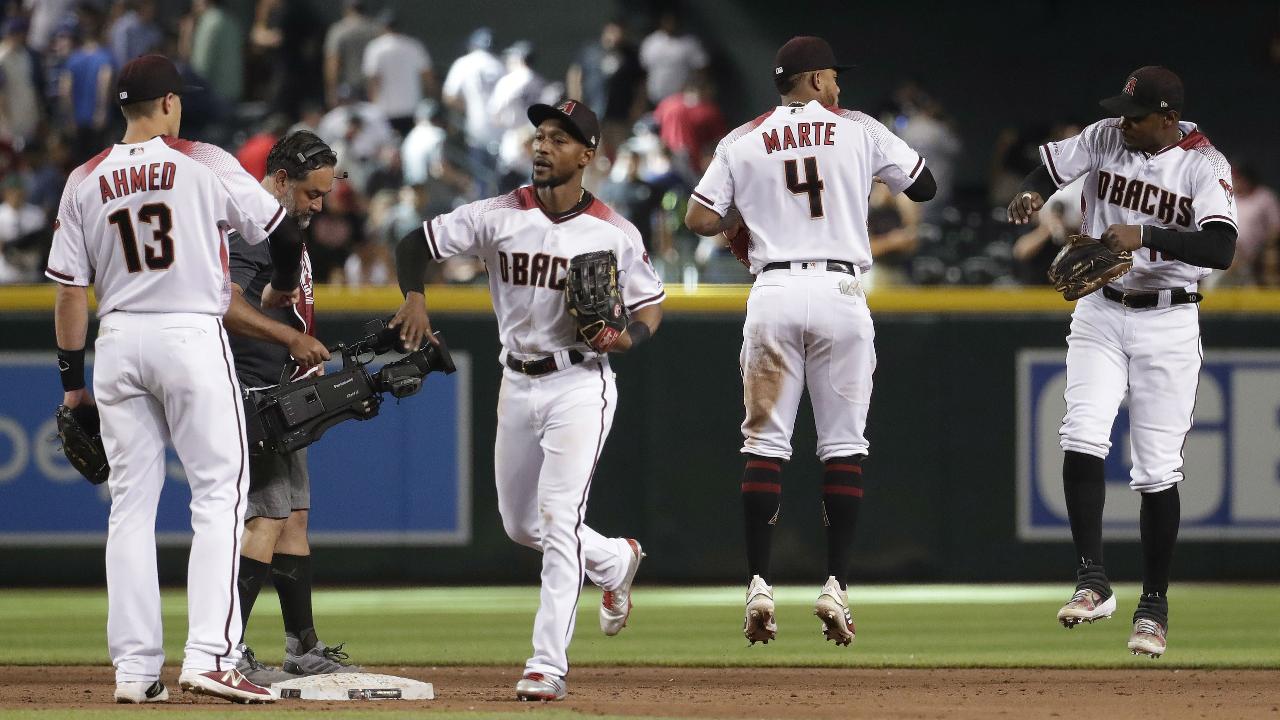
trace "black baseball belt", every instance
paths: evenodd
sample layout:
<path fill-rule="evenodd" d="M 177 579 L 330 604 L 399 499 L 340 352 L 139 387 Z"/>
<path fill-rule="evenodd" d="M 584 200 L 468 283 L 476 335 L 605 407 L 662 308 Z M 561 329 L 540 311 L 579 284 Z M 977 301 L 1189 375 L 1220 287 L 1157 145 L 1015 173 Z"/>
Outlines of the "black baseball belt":
<path fill-rule="evenodd" d="M 1103 286 L 1102 291 L 1103 296 L 1107 299 L 1132 309 L 1138 309 L 1151 308 L 1159 306 L 1161 292 L 1125 292 L 1117 290 L 1110 286 Z M 1204 295 L 1198 292 L 1189 292 L 1181 288 L 1170 290 L 1169 305 L 1192 304 L 1202 302 Z"/>
<path fill-rule="evenodd" d="M 853 264 L 845 261 L 833 260 L 826 260 L 824 261 L 787 261 L 770 263 L 764 266 L 762 272 L 777 270 L 790 269 L 794 262 L 798 262 L 804 270 L 809 265 L 815 265 L 820 262 L 825 262 L 827 270 L 857 276 L 857 270 Z"/>
<path fill-rule="evenodd" d="M 517 372 L 535 377 L 551 373 L 561 369 L 558 365 L 554 355 L 549 356 L 535 360 L 520 360 L 509 354 L 506 360 L 506 366 Z M 570 366 L 582 363 L 587 358 L 578 350 L 569 350 L 567 354 Z"/>

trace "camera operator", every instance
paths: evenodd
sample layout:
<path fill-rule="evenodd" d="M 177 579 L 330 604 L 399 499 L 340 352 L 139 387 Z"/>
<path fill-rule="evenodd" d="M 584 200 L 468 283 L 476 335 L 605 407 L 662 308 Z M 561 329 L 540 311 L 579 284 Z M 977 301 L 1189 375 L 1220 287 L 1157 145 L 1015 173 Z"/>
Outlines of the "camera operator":
<path fill-rule="evenodd" d="M 309 502 L 309 478 L 305 448 L 286 455 L 267 452 L 250 454 L 250 486 L 238 577 L 242 621 L 246 627 L 260 588 L 270 575 L 278 595 L 285 628 L 285 651 L 282 669 L 262 665 L 248 647 L 242 646 L 241 674 L 262 686 L 304 675 L 360 671 L 359 667 L 348 664 L 340 646 L 328 647 L 317 638 L 312 614 L 311 557 L 307 534 Z M 336 153 L 315 134 L 301 129 L 280 139 L 270 150 L 263 187 L 276 197 L 299 227 L 305 229 L 335 184 Z M 310 259 L 304 247 L 299 286 L 292 294 L 279 294 L 268 284 L 273 270 L 266 244 L 250 245 L 236 234 L 230 236 L 230 270 L 234 291 L 241 292 L 250 303 L 260 303 L 264 313 L 314 336 L 313 291 Z M 280 377 L 290 358 L 285 349 L 257 340 L 232 335 L 231 342 L 238 378 L 244 388 L 264 388 L 289 379 Z M 323 366 L 297 369 L 293 378 L 309 372 L 323 372 Z"/>

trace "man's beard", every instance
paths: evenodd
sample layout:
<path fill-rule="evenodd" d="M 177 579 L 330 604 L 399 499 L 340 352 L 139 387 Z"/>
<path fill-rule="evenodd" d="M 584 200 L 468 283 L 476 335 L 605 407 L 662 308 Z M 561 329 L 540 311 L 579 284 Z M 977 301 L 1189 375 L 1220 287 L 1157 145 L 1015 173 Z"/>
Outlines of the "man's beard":
<path fill-rule="evenodd" d="M 288 216 L 292 218 L 300 229 L 305 229 L 308 227 L 312 217 L 312 213 L 308 211 L 300 212 L 298 211 L 292 188 L 289 188 L 285 196 L 281 199 L 281 203 L 285 210 Z"/>
<path fill-rule="evenodd" d="M 567 173 L 558 176 L 552 175 L 542 180 L 538 180 L 535 176 L 531 176 L 532 185 L 536 188 L 554 188 L 566 184 L 572 177 L 573 173 Z"/>

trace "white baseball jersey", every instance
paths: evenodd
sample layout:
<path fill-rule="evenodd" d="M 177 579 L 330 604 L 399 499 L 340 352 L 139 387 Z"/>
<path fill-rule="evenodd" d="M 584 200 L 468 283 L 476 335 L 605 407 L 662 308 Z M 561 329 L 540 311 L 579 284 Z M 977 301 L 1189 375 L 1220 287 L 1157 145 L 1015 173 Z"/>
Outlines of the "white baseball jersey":
<path fill-rule="evenodd" d="M 874 176 L 881 178 L 895 194 L 911 186 L 925 167 L 925 159 L 880 123 L 861 112 L 831 107 L 812 101 L 805 105 L 780 106 L 735 129 L 719 143 L 713 160 L 691 196 L 723 217 L 735 205 L 752 235 L 749 258 L 753 274 L 771 262 L 833 259 L 852 262 L 865 272 L 873 265 L 867 230 L 868 201 Z"/>
<path fill-rule="evenodd" d="M 227 152 L 213 145 L 160 135 L 142 143 L 114 145 L 75 170 L 68 179 L 59 208 L 46 276 L 61 283 L 80 286 L 95 285 L 100 317 L 114 310 L 134 312 L 179 312 L 223 316 L 230 302 L 227 233 L 234 228 L 250 243 L 262 243 L 286 215 L 282 205 Z"/>
<path fill-rule="evenodd" d="M 612 250 L 618 258 L 620 291 L 629 312 L 664 300 L 663 284 L 652 267 L 636 227 L 588 192 L 577 206 L 564 214 L 552 215 L 541 206 L 532 187 L 525 186 L 505 195 L 473 202 L 425 222 L 430 257 L 438 261 L 457 255 L 473 255 L 487 264 L 494 310 L 499 324 L 500 340 L 507 351 L 521 355 L 543 356 L 572 348 L 591 352 L 577 336 L 576 327 L 566 312 L 563 290 L 570 258 L 593 251 Z"/>
<path fill-rule="evenodd" d="M 1052 179 L 1061 188 L 1084 175 L 1082 233 L 1098 238 L 1111 224 L 1144 225 L 1180 231 L 1200 230 L 1208 222 L 1224 222 L 1236 228 L 1236 215 L 1229 163 L 1192 122 L 1179 123 L 1184 136 L 1180 142 L 1154 154 L 1127 149 L 1123 142 L 1120 118 L 1110 118 L 1091 124 L 1075 137 L 1042 145 L 1039 151 Z M 1192 286 L 1212 271 L 1162 256 L 1151 248 L 1142 248 L 1133 253 L 1133 270 L 1114 283 L 1126 290 L 1154 290 Z"/>

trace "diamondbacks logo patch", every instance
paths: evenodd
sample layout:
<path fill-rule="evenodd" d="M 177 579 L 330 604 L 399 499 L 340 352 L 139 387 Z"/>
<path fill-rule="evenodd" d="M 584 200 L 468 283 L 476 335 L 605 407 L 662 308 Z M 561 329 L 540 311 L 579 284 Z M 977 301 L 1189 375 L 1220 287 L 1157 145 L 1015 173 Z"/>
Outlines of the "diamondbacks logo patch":
<path fill-rule="evenodd" d="M 566 114 L 571 115 L 576 107 L 577 103 L 571 100 L 567 100 L 559 105 L 557 109 Z"/>
<path fill-rule="evenodd" d="M 1127 80 L 1125 85 L 1123 89 L 1123 93 L 1132 96 L 1134 95 L 1136 87 L 1136 77 L 1131 76 Z"/>
<path fill-rule="evenodd" d="M 1221 186 L 1226 194 L 1229 205 L 1234 202 L 1234 191 L 1232 185 L 1228 183 L 1225 179 L 1219 178 L 1218 182 Z"/>

